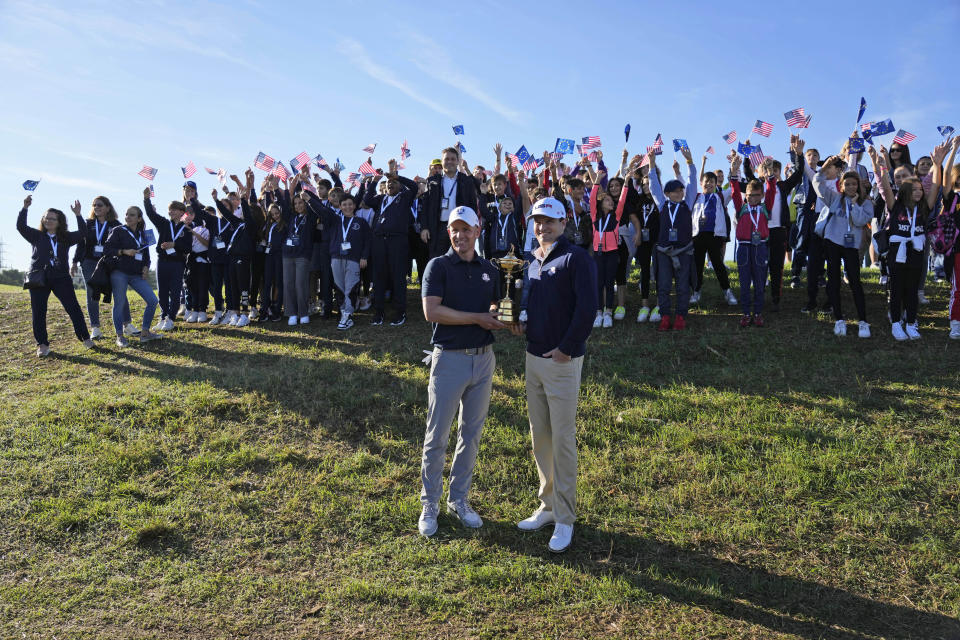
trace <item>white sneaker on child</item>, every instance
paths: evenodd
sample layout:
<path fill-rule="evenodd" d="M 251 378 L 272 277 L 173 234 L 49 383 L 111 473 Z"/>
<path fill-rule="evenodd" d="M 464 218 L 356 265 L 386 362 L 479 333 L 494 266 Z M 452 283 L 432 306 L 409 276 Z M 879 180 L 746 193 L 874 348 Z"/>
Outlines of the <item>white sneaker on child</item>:
<path fill-rule="evenodd" d="M 223 315 L 224 315 L 222 311 L 215 311 L 213 316 L 211 320 L 209 321 L 209 325 L 214 326 L 221 324 L 223 319 Z"/>
<path fill-rule="evenodd" d="M 642 323 L 647 321 L 649 317 L 650 313 L 650 309 L 645 306 L 640 309 L 637 318 L 637 323 Z"/>
<path fill-rule="evenodd" d="M 184 318 L 186 323 L 196 323 L 198 320 L 198 313 L 193 311 L 188 311 Z"/>
<path fill-rule="evenodd" d="M 841 337 L 846 336 L 846 324 L 845 320 L 841 319 L 835 322 L 834 333 L 837 336 Z"/>
<path fill-rule="evenodd" d="M 526 323 L 527 321 L 527 312 L 525 309 L 520 311 L 518 319 L 520 323 Z"/>
<path fill-rule="evenodd" d="M 738 301 L 731 289 L 727 289 L 725 292 L 725 299 L 729 306 L 736 306 L 738 303 Z"/>
<path fill-rule="evenodd" d="M 296 326 L 298 322 L 298 317 L 294 315 L 290 315 L 288 319 L 288 326 Z"/>
<path fill-rule="evenodd" d="M 919 332 L 917 323 L 910 324 L 906 324 L 905 327 L 906 334 L 910 340 L 918 340 L 921 338 L 921 334 Z"/>
<path fill-rule="evenodd" d="M 247 314 L 241 314 L 238 319 L 235 326 L 240 327 L 248 326 L 250 321 Z"/>
<path fill-rule="evenodd" d="M 610 310 L 605 310 L 603 314 L 602 321 L 602 328 L 611 328 L 613 324 L 613 320 Z"/>
<path fill-rule="evenodd" d="M 603 323 L 603 314 L 601 311 L 597 311 L 595 319 L 593 323 L 593 328 L 601 328 Z"/>
<path fill-rule="evenodd" d="M 902 324 L 899 322 L 895 322 L 891 324 L 891 332 L 894 339 L 898 341 L 904 341 L 908 339 L 907 335 L 903 328 Z"/>
<path fill-rule="evenodd" d="M 208 320 L 208 316 L 206 312 L 198 312 L 196 321 L 200 323 L 206 323 Z"/>
<path fill-rule="evenodd" d="M 951 320 L 950 322 L 951 330 L 948 336 L 952 339 L 960 339 L 960 321 L 956 320 Z"/>
<path fill-rule="evenodd" d="M 871 336 L 870 325 L 865 321 L 860 321 L 858 327 L 858 338 L 870 338 Z"/>
<path fill-rule="evenodd" d="M 661 319 L 660 311 L 659 310 L 659 306 L 655 306 L 650 313 L 649 318 L 650 323 L 659 323 Z"/>

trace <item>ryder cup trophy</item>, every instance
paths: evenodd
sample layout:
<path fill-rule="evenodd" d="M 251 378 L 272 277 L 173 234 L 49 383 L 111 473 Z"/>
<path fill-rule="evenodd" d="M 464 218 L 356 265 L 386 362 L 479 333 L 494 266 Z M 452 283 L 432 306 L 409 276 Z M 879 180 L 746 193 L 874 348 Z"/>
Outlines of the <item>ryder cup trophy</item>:
<path fill-rule="evenodd" d="M 510 296 L 514 278 L 519 276 L 524 268 L 528 267 L 529 261 L 523 260 L 517 257 L 514 252 L 514 246 L 510 245 L 509 251 L 504 257 L 491 259 L 492 263 L 504 272 L 506 283 L 506 295 L 499 301 L 498 312 L 498 321 L 508 324 L 516 324 L 518 320 L 518 312 Z"/>

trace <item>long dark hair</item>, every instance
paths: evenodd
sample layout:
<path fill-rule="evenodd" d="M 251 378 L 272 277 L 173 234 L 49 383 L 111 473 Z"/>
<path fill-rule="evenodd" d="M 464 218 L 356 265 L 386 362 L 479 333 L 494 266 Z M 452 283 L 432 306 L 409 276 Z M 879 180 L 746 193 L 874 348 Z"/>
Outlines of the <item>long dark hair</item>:
<path fill-rule="evenodd" d="M 868 192 L 864 187 L 861 177 L 858 171 L 851 170 L 843 173 L 840 179 L 840 193 L 842 197 L 846 197 L 843 191 L 843 182 L 848 179 L 854 179 L 857 181 L 858 189 L 858 195 L 856 201 L 858 205 L 862 205 L 868 194 Z"/>
<path fill-rule="evenodd" d="M 269 236 L 269 228 L 273 221 L 269 214 L 270 210 L 274 207 L 281 211 L 281 214 L 276 222 L 277 226 L 275 232 L 283 233 L 286 227 L 285 221 L 282 212 L 282 209 L 278 203 L 274 202 L 267 207 L 264 216 L 264 222 L 260 231 L 261 240 L 267 240 Z M 257 208 L 263 211 L 259 206 Z"/>
<path fill-rule="evenodd" d="M 105 219 L 108 221 L 118 221 L 118 214 L 111 201 L 105 196 L 98 196 L 93 199 L 94 204 L 98 201 L 102 202 L 106 206 L 107 212 Z M 96 219 L 95 209 L 92 205 L 90 211 L 88 218 L 91 221 Z"/>
<path fill-rule="evenodd" d="M 59 241 L 63 239 L 68 235 L 67 220 L 65 215 L 61 210 L 53 208 L 48 208 L 43 217 L 46 217 L 47 214 L 52 213 L 56 215 L 58 223 L 55 235 Z M 37 229 L 45 234 L 46 232 L 42 217 Z"/>
<path fill-rule="evenodd" d="M 896 143 L 892 143 L 890 149 L 892 150 L 894 146 L 901 151 L 900 157 L 897 161 L 890 157 L 890 162 L 891 166 L 890 169 L 891 173 L 900 166 L 912 167 L 913 165 L 911 161 L 909 146 L 904 144 Z"/>
<path fill-rule="evenodd" d="M 136 230 L 138 233 L 143 231 L 145 228 L 144 216 L 143 212 L 141 208 L 137 206 L 132 206 L 127 208 L 127 214 L 131 211 L 136 211 L 138 215 L 139 219 Z"/>

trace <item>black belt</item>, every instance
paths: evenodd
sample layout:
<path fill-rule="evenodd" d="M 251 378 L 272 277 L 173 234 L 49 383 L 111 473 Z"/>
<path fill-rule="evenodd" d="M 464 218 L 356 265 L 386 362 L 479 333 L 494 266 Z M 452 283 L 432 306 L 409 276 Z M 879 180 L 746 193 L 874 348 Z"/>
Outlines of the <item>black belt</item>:
<path fill-rule="evenodd" d="M 484 346 L 475 348 L 461 349 L 445 348 L 439 345 L 435 345 L 435 348 L 449 353 L 460 353 L 468 355 L 480 355 L 492 351 L 492 343 Z"/>

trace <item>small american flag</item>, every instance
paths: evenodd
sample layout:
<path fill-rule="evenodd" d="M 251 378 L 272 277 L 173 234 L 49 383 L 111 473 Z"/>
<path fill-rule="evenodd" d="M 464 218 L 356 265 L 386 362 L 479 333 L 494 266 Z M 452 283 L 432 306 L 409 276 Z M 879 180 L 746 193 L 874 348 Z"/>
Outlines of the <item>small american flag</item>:
<path fill-rule="evenodd" d="M 353 182 L 358 180 L 362 177 L 360 173 L 355 172 L 351 172 L 348 176 L 348 181 Z"/>
<path fill-rule="evenodd" d="M 404 140 L 401 146 L 401 158 L 409 158 L 412 152 L 409 150 L 407 140 Z"/>
<path fill-rule="evenodd" d="M 737 134 L 735 130 L 723 136 L 722 137 L 724 141 L 728 144 L 734 144 L 737 140 Z"/>
<path fill-rule="evenodd" d="M 292 167 L 297 171 L 300 171 L 302 167 L 309 165 L 311 160 L 310 156 L 304 151 L 297 155 L 291 162 Z"/>
<path fill-rule="evenodd" d="M 860 124 L 860 126 L 861 132 L 865 133 L 869 131 L 874 122 L 867 122 L 869 123 L 864 123 Z"/>
<path fill-rule="evenodd" d="M 366 162 L 362 163 L 358 169 L 358 172 L 364 175 L 374 175 L 376 172 L 372 166 L 369 161 L 364 161 Z"/>
<path fill-rule="evenodd" d="M 649 157 L 645 154 L 642 158 L 639 166 L 641 167 L 645 166 L 649 164 Z"/>
<path fill-rule="evenodd" d="M 371 143 L 362 149 L 364 152 L 370 154 L 374 153 L 376 147 L 376 143 Z"/>
<path fill-rule="evenodd" d="M 402 170 L 406 168 L 404 163 L 401 161 L 397 163 L 397 168 Z"/>
<path fill-rule="evenodd" d="M 582 138 L 582 148 L 587 150 L 598 148 L 602 146 L 600 138 L 597 136 L 587 136 Z"/>
<path fill-rule="evenodd" d="M 658 133 L 653 144 L 653 148 L 657 150 L 657 155 L 660 155 L 662 151 L 663 143 L 662 135 Z"/>
<path fill-rule="evenodd" d="M 286 168 L 281 162 L 277 162 L 272 170 L 272 174 L 276 176 L 281 180 L 287 180 L 290 174 Z"/>
<path fill-rule="evenodd" d="M 757 134 L 765 137 L 769 137 L 773 129 L 773 124 L 765 122 L 761 120 L 757 120 L 755 124 L 752 129 L 752 133 L 757 133 Z"/>
<path fill-rule="evenodd" d="M 766 157 L 762 151 L 759 145 L 753 148 L 753 152 L 749 156 L 752 167 L 758 167 L 762 165 Z"/>
<path fill-rule="evenodd" d="M 144 165 L 142 169 L 137 173 L 142 177 L 148 180 L 153 180 L 157 173 L 157 169 L 146 165 Z"/>
<path fill-rule="evenodd" d="M 218 182 L 221 187 L 225 186 L 227 177 L 225 169 L 220 168 L 217 173 Z"/>
<path fill-rule="evenodd" d="M 903 145 L 907 145 L 911 142 L 916 139 L 915 135 L 904 130 L 900 129 L 897 133 L 892 142 Z"/>
<path fill-rule="evenodd" d="M 271 157 L 260 151 L 254 162 L 254 166 L 260 169 L 266 171 L 272 171 L 275 165 L 275 160 Z"/>
<path fill-rule="evenodd" d="M 320 168 L 327 168 L 328 164 L 322 156 L 322 154 L 318 154 L 314 159 L 315 164 Z"/>
<path fill-rule="evenodd" d="M 806 115 L 806 116 L 801 123 L 797 123 L 796 128 L 809 128 L 809 125 L 812 118 L 812 114 L 809 115 Z"/>
<path fill-rule="evenodd" d="M 533 157 L 529 157 L 527 161 L 523 164 L 523 168 L 529 171 L 535 170 L 538 166 L 536 161 Z"/>
<path fill-rule="evenodd" d="M 214 175 L 218 174 L 216 173 L 218 172 L 208 167 L 204 167 L 205 171 L 209 174 Z"/>
<path fill-rule="evenodd" d="M 196 168 L 191 160 L 186 166 L 182 168 L 183 175 L 186 180 L 193 176 L 196 172 Z"/>
<path fill-rule="evenodd" d="M 598 162 L 599 160 L 599 155 L 596 151 L 592 151 L 587 157 L 592 162 Z"/>
<path fill-rule="evenodd" d="M 151 184 L 150 183 L 149 188 L 150 197 L 153 198 L 155 197 L 155 192 L 153 184 Z"/>
<path fill-rule="evenodd" d="M 484 170 L 484 174 L 487 178 L 492 177 L 493 173 L 493 171 L 491 170 Z"/>
<path fill-rule="evenodd" d="M 514 168 L 518 166 L 519 162 L 516 156 L 508 152 L 505 155 L 508 162 L 510 166 Z"/>
<path fill-rule="evenodd" d="M 564 153 L 552 152 L 550 155 L 551 159 L 555 162 L 559 162 L 562 160 Z"/>
<path fill-rule="evenodd" d="M 801 107 L 784 113 L 786 123 L 789 128 L 798 127 L 802 128 L 805 118 L 805 110 Z"/>
<path fill-rule="evenodd" d="M 708 146 L 707 150 L 706 148 L 706 153 L 713 155 L 715 152 L 714 148 L 712 146 Z"/>

